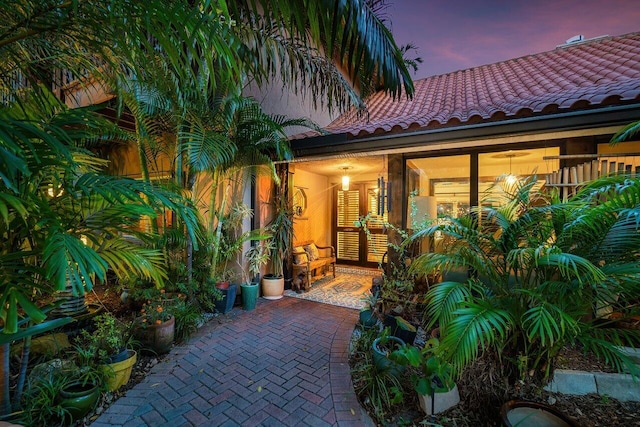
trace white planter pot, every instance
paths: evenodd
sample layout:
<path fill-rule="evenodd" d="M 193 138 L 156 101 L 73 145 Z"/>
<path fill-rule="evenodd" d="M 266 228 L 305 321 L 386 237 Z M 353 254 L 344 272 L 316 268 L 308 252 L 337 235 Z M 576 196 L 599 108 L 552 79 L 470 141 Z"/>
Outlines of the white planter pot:
<path fill-rule="evenodd" d="M 266 299 L 270 300 L 274 300 L 282 298 L 284 293 L 284 277 L 281 276 L 276 278 L 274 277 L 262 277 L 262 296 Z"/>
<path fill-rule="evenodd" d="M 457 384 L 454 388 L 446 392 L 438 392 L 434 394 L 434 414 L 442 412 L 458 404 L 460 400 Z M 421 408 L 426 415 L 431 415 L 432 404 L 430 395 L 420 395 L 419 393 L 418 398 Z"/>

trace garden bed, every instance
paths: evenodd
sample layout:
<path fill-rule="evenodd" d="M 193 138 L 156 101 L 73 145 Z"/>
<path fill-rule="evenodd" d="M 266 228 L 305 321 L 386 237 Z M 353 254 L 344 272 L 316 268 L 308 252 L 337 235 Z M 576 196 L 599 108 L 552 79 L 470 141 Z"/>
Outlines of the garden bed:
<path fill-rule="evenodd" d="M 360 403 L 378 425 L 393 426 L 422 425 L 462 426 L 496 426 L 501 425 L 499 416 L 501 404 L 513 399 L 530 401 L 549 405 L 574 419 L 578 425 L 585 427 L 640 425 L 640 402 L 621 402 L 608 397 L 593 394 L 581 396 L 566 395 L 547 391 L 533 384 L 519 383 L 514 387 L 507 387 L 499 381 L 500 376 L 481 358 L 457 381 L 460 394 L 460 404 L 453 408 L 438 415 L 435 421 L 423 414 L 419 408 L 416 396 L 405 378 L 401 380 L 409 391 L 404 393 L 403 402 L 392 406 L 392 410 L 386 413 L 383 419 L 375 413 L 372 396 L 358 392 Z M 557 368 L 593 371 L 614 372 L 614 370 L 592 355 L 586 355 L 578 349 L 566 348 L 559 355 Z M 354 343 L 350 362 L 355 389 L 369 379 L 362 376 L 362 364 L 367 363 L 362 352 L 364 347 Z M 354 339 L 360 335 L 354 333 Z"/>

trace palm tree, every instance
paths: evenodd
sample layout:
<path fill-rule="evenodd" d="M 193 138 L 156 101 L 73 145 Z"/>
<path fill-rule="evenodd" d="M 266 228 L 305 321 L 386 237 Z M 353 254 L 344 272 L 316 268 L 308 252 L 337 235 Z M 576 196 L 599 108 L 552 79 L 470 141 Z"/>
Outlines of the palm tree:
<path fill-rule="evenodd" d="M 527 178 L 513 187 L 504 186 L 509 202 L 498 208 L 484 208 L 462 218 L 446 218 L 444 222 L 417 233 L 415 239 L 440 235 L 444 237 L 444 251 L 421 254 L 410 268 L 421 273 L 442 272 L 446 278 L 448 272 L 463 269 L 470 272 L 468 281 L 444 281 L 433 286 L 427 293 L 429 326 L 439 325 L 442 339 L 440 349 L 459 373 L 482 353 L 493 354 L 511 378 L 523 378 L 533 371 L 538 379 L 547 378 L 553 366 L 554 358 L 565 345 L 578 342 L 620 370 L 625 366 L 637 375 L 639 370 L 617 349 L 619 345 L 634 345 L 640 336 L 637 331 L 618 330 L 599 308 L 608 305 L 627 316 L 635 310 L 629 301 L 637 300 L 640 292 L 637 287 L 640 271 L 638 256 L 640 252 L 640 226 L 636 219 L 640 211 L 640 180 L 618 175 L 599 179 L 582 188 L 570 201 L 563 203 L 556 194 L 548 195 L 533 193 L 536 177 Z"/>
<path fill-rule="evenodd" d="M 372 80 L 399 97 L 403 87 L 408 96 L 413 90 L 403 60 L 385 27 L 374 17 L 370 6 L 360 1 L 266 2 L 196 2 L 153 0 L 74 1 L 40 0 L 11 0 L 0 4 L 0 201 L 3 244 L 0 250 L 2 314 L 5 335 L 16 333 L 21 310 L 37 323 L 45 317 L 31 296 L 39 297 L 64 288 L 68 280 L 79 294 L 85 291 L 110 268 L 121 274 L 132 271 L 161 283 L 164 278 L 161 252 L 133 246 L 120 235 L 133 232 L 132 227 L 142 216 L 155 216 L 160 209 L 174 210 L 194 243 L 197 217 L 186 198 L 144 182 L 109 177 L 103 173 L 105 164 L 82 147 L 89 141 L 105 141 L 112 137 L 130 138 L 87 110 L 65 108 L 66 84 L 73 79 L 90 94 L 95 86 L 125 102 L 136 115 L 138 147 L 144 152 L 155 135 L 154 127 L 162 125 L 158 118 L 170 117 L 169 128 L 176 129 L 176 183 L 181 184 L 183 155 L 196 170 L 213 170 L 243 150 L 232 144 L 226 151 L 219 150 L 227 139 L 199 114 L 203 109 L 221 96 L 238 93 L 247 76 L 261 83 L 278 73 L 296 91 L 311 85 L 311 96 L 331 103 L 361 105 L 360 98 L 349 81 Z M 145 241 L 155 236 L 140 232 L 138 237 Z M 346 79 L 334 63 L 345 69 Z M 257 153 L 269 153 L 258 147 Z"/>

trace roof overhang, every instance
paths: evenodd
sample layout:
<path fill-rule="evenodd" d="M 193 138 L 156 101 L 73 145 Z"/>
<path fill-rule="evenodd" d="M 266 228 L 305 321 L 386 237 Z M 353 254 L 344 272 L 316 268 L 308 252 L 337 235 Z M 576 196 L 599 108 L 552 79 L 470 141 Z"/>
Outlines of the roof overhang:
<path fill-rule="evenodd" d="M 618 131 L 623 126 L 638 120 L 640 116 L 640 104 L 634 104 L 610 106 L 585 110 L 574 111 L 491 122 L 398 133 L 349 138 L 347 134 L 335 134 L 296 140 L 292 140 L 292 148 L 298 161 L 337 157 L 352 157 L 365 155 L 418 152 L 440 150 L 472 148 L 493 145 L 513 144 L 583 136 L 610 135 Z"/>

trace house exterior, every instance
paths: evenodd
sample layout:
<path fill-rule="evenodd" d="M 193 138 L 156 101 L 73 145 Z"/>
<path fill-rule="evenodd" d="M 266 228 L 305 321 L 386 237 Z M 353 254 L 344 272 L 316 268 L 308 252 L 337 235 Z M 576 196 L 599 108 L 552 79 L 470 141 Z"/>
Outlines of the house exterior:
<path fill-rule="evenodd" d="M 617 36 L 608 36 L 560 45 L 550 51 L 415 81 L 414 99 L 394 100 L 381 92 L 367 100 L 368 112 L 365 116 L 350 110 L 325 127 L 330 135 L 322 136 L 308 133 L 296 136 L 291 143 L 297 158 L 289 166 L 299 207 L 296 224 L 296 239 L 318 241 L 335 245 L 340 263 L 372 265 L 379 261 L 387 242 L 382 226 L 383 220 L 402 227 L 411 226 L 409 194 L 418 195 L 413 204 L 420 217 L 434 218 L 442 214 L 461 214 L 482 203 L 495 203 L 499 195 L 490 187 L 497 179 L 536 174 L 540 188 L 557 187 L 566 198 L 577 184 L 600 174 L 621 171 L 640 173 L 640 141 L 609 145 L 610 138 L 624 126 L 640 119 L 640 32 Z M 371 213 L 369 236 L 352 222 L 366 213 Z M 341 178 L 344 174 L 350 177 L 350 189 L 342 189 Z"/>

